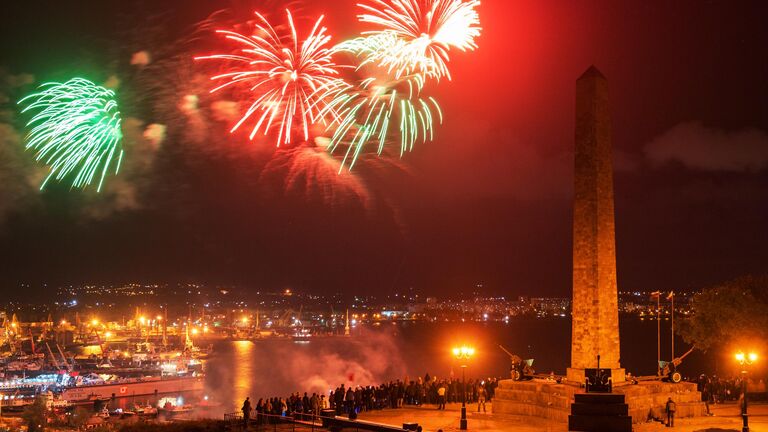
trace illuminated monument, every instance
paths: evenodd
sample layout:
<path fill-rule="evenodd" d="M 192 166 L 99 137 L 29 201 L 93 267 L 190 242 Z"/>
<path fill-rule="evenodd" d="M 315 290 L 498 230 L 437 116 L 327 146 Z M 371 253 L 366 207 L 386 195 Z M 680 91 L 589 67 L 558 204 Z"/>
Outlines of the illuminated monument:
<path fill-rule="evenodd" d="M 560 382 L 535 377 L 502 380 L 495 392 L 492 409 L 496 413 L 541 417 L 567 423 L 577 397 L 584 392 L 585 369 L 597 368 L 597 356 L 600 355 L 600 368 L 610 368 L 614 394 L 623 396 L 627 406 L 626 412 L 634 422 L 643 422 L 651 416 L 662 417 L 666 401 L 671 396 L 677 404 L 677 417 L 703 416 L 705 408 L 694 383 L 669 383 L 654 378 L 631 385 L 625 378 L 625 372 L 620 365 L 620 345 L 619 338 L 611 145 L 611 132 L 606 79 L 593 65 L 576 81 L 575 180 L 573 235 L 573 282 L 571 365 L 567 370 L 566 379 Z M 600 414 L 588 408 L 590 418 Z M 651 364 L 648 369 L 655 370 L 655 365 Z"/>
<path fill-rule="evenodd" d="M 620 353 L 614 219 L 612 154 L 610 116 L 608 102 L 607 80 L 593 65 L 576 81 L 575 175 L 573 230 L 573 278 L 571 364 L 567 372 L 567 381 L 584 383 L 584 368 L 596 368 L 600 355 L 600 367 L 612 369 L 613 384 L 625 381 L 624 370 L 620 368 Z"/>

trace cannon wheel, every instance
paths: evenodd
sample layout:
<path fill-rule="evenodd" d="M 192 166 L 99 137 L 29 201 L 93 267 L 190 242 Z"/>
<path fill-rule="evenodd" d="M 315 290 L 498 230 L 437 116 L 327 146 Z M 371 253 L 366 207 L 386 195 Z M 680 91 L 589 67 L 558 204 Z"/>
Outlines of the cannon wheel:
<path fill-rule="evenodd" d="M 681 382 L 682 378 L 681 374 L 679 372 L 675 371 L 670 374 L 670 379 L 673 383 L 677 383 Z"/>
<path fill-rule="evenodd" d="M 513 380 L 516 381 L 520 381 L 522 378 L 522 374 L 520 370 L 518 369 L 514 369 L 512 373 Z"/>

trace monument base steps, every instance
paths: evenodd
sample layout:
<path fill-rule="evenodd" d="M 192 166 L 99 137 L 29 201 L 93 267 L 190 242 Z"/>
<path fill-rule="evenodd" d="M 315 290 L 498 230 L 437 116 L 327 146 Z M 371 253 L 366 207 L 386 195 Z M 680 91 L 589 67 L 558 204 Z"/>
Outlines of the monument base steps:
<path fill-rule="evenodd" d="M 575 394 L 584 394 L 584 389 L 573 385 L 559 384 L 545 380 L 516 381 L 510 380 L 501 380 L 495 392 L 492 407 L 494 413 L 541 417 L 555 421 L 566 423 L 571 413 L 571 405 L 575 399 Z M 695 384 L 655 382 L 642 382 L 636 385 L 628 384 L 614 387 L 614 393 L 624 395 L 629 415 L 634 423 L 644 422 L 649 418 L 663 418 L 665 403 L 670 396 L 677 404 L 676 417 L 696 417 L 705 415 L 705 406 Z"/>

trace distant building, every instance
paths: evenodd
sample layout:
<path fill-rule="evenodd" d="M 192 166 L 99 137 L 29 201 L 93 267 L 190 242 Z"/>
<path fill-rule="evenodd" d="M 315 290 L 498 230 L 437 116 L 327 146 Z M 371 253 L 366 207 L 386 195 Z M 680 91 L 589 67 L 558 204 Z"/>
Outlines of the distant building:
<path fill-rule="evenodd" d="M 531 298 L 530 301 L 531 307 L 538 313 L 543 313 L 549 315 L 554 315 L 567 314 L 570 312 L 571 300 L 570 298 Z"/>

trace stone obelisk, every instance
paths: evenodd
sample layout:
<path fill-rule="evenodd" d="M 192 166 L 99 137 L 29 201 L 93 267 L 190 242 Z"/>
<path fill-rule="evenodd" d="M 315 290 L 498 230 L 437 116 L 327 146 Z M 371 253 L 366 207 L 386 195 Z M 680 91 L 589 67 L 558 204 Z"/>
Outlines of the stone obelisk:
<path fill-rule="evenodd" d="M 599 355 L 601 368 L 611 368 L 614 383 L 625 381 L 624 370 L 620 366 L 620 353 L 615 245 L 611 131 L 608 101 L 607 79 L 592 65 L 576 82 L 575 173 L 575 184 L 573 226 L 573 282 L 571 367 L 567 370 L 567 381 L 584 383 L 584 368 L 597 368 Z"/>

